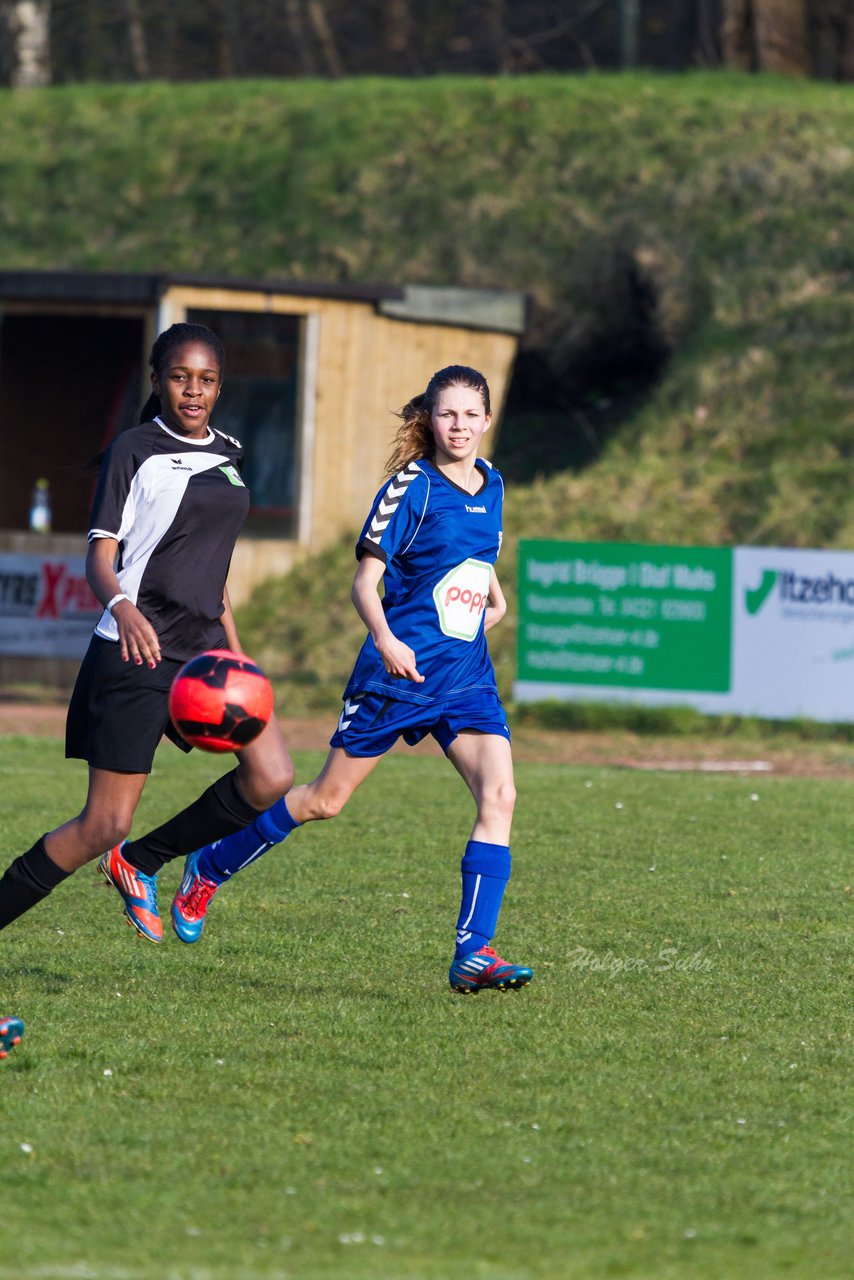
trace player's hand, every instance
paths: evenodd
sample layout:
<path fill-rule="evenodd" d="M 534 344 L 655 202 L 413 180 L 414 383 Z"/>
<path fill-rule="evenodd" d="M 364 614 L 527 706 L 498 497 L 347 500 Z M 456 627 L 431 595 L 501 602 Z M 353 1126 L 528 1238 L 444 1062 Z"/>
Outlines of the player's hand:
<path fill-rule="evenodd" d="M 424 683 L 424 678 L 417 670 L 415 652 L 408 646 L 392 636 L 378 648 L 386 671 L 391 677 L 408 679 L 416 683 Z"/>
<path fill-rule="evenodd" d="M 162 660 L 158 637 L 153 627 L 137 607 L 129 599 L 118 602 L 113 608 L 112 615 L 117 625 L 122 661 L 140 665 L 144 662 L 152 669 Z"/>
<path fill-rule="evenodd" d="M 506 608 L 499 608 L 490 604 L 487 607 L 484 614 L 484 630 L 488 632 L 493 627 L 505 616 Z"/>

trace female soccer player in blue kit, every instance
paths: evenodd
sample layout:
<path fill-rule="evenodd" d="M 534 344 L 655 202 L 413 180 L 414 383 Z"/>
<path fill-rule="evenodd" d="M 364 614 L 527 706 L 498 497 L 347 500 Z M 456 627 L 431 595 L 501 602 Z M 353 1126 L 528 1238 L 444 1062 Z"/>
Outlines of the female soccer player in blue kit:
<path fill-rule="evenodd" d="M 344 707 L 323 769 L 315 781 L 296 787 L 248 827 L 188 856 L 184 877 L 171 909 L 174 929 L 184 942 L 195 942 L 202 932 L 207 905 L 221 883 L 307 821 L 335 817 L 399 736 L 412 746 L 431 733 L 467 784 L 476 803 L 476 819 L 462 859 L 462 901 L 457 925 L 456 952 L 448 975 L 453 990 L 520 989 L 533 979 L 532 969 L 503 961 L 490 946 L 511 864 L 509 842 L 515 795 L 510 739 L 484 634 L 503 617 L 507 607 L 494 569 L 502 538 L 503 481 L 498 471 L 476 453 L 492 419 L 486 378 L 471 368 L 453 365 L 434 374 L 425 392 L 406 404 L 388 471 L 391 477 L 377 495 L 357 544 L 358 567 L 352 590 L 353 603 L 369 631 L 344 692 Z"/>

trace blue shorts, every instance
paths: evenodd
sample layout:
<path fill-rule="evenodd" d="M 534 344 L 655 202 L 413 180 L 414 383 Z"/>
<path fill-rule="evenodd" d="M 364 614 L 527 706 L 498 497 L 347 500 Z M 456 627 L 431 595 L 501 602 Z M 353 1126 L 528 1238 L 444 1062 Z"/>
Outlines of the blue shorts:
<path fill-rule="evenodd" d="M 346 698 L 337 729 L 329 742 L 332 747 L 343 748 L 350 756 L 370 758 L 385 754 L 401 736 L 409 746 L 414 746 L 430 733 L 445 753 L 461 731 L 468 730 L 500 736 L 510 741 L 504 708 L 496 692 L 489 690 L 473 690 L 445 701 L 438 701 L 427 706 L 389 698 L 381 694 L 371 692 Z"/>

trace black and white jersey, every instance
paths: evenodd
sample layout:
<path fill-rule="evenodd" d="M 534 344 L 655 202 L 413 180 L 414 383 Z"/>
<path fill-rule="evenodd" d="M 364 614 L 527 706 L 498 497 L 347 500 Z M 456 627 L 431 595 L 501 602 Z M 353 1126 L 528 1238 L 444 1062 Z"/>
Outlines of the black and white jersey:
<path fill-rule="evenodd" d="M 119 545 L 117 574 L 121 587 L 156 629 L 164 657 L 184 660 L 203 650 L 226 644 L 221 618 L 225 585 L 234 545 L 248 511 L 250 497 L 241 479 L 242 447 L 238 441 L 212 428 L 205 439 L 190 439 L 170 430 L 160 418 L 122 432 L 111 444 L 103 461 L 90 520 L 89 541 L 104 537 L 115 538 Z M 96 635 L 116 641 L 119 633 L 112 615 L 105 610 L 96 627 Z"/>

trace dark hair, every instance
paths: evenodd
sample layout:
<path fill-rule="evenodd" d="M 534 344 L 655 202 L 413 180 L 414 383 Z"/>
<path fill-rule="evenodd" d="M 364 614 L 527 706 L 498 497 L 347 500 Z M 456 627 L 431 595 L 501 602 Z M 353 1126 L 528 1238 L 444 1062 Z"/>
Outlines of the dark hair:
<path fill-rule="evenodd" d="M 189 323 L 175 323 L 159 335 L 152 346 L 149 361 L 152 371 L 159 376 L 167 366 L 172 350 L 191 342 L 203 343 L 213 351 L 221 374 L 224 370 L 225 358 L 223 343 L 217 334 L 205 325 Z M 161 411 L 160 399 L 153 391 L 141 409 L 139 423 L 150 421 Z"/>
<path fill-rule="evenodd" d="M 402 420 L 395 437 L 393 450 L 386 467 L 386 474 L 393 475 L 412 461 L 422 458 L 432 458 L 435 454 L 435 442 L 431 425 L 432 412 L 441 391 L 453 386 L 469 387 L 480 394 L 485 414 L 491 413 L 489 386 L 484 375 L 468 366 L 451 365 L 433 374 L 424 392 L 413 397 L 396 415 Z"/>

